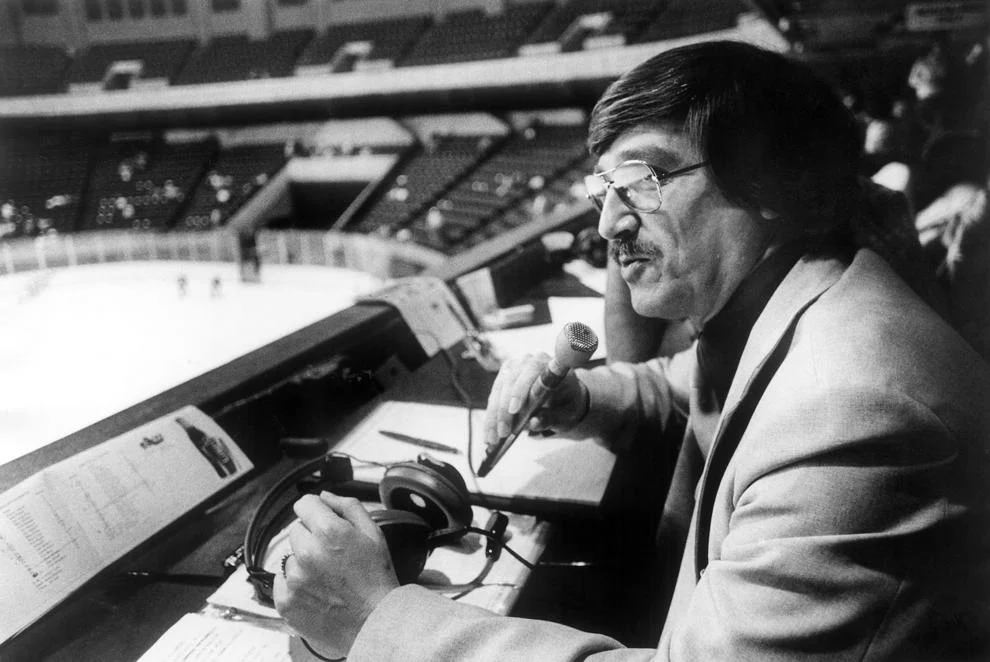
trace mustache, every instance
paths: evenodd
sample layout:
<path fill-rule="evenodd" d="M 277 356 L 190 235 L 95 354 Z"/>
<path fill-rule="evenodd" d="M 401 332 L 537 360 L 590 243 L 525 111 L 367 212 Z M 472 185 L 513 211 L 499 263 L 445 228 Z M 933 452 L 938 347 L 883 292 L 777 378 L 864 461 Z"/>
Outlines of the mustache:
<path fill-rule="evenodd" d="M 658 247 L 651 243 L 641 241 L 634 239 L 627 239 L 621 238 L 610 241 L 608 248 L 609 257 L 616 261 L 620 261 L 623 257 L 634 256 L 645 258 L 650 258 L 659 256 L 663 253 Z"/>

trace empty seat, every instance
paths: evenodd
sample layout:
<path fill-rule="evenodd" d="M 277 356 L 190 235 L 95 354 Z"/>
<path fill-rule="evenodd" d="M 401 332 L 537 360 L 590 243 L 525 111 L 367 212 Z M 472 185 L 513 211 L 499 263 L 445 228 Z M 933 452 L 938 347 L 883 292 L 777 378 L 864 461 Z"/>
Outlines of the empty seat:
<path fill-rule="evenodd" d="M 364 58 L 368 60 L 396 62 L 405 54 L 416 40 L 420 38 L 431 22 L 428 16 L 419 16 L 364 22 L 330 25 L 324 33 L 314 39 L 300 56 L 297 63 L 299 67 L 331 66 L 340 49 L 346 44 L 356 42 L 366 42 L 370 44 L 370 49 Z"/>
<path fill-rule="evenodd" d="M 267 40 L 254 40 L 244 35 L 231 35 L 214 38 L 211 42 L 198 48 L 193 52 L 176 80 L 177 84 L 197 84 L 290 76 L 294 71 L 297 59 L 314 34 L 309 30 L 294 30 L 275 33 Z"/>
<path fill-rule="evenodd" d="M 10 96 L 61 93 L 65 88 L 65 75 L 70 59 L 63 49 L 51 46 L 29 45 L 14 47 L 0 47 L 0 96 Z"/>
<path fill-rule="evenodd" d="M 190 203 L 174 227 L 180 230 L 208 230 L 222 226 L 258 191 L 266 185 L 272 176 L 286 164 L 285 146 L 278 144 L 244 145 L 222 148 L 209 165 L 205 175 L 194 189 Z"/>
<path fill-rule="evenodd" d="M 513 55 L 542 17 L 552 6 L 548 3 L 507 6 L 504 12 L 492 14 L 479 10 L 469 10 L 451 13 L 438 20 L 401 62 L 403 66 L 445 63 L 509 57 Z"/>
<path fill-rule="evenodd" d="M 177 40 L 151 41 L 95 44 L 77 54 L 69 69 L 68 80 L 70 84 L 94 83 L 103 81 L 110 66 L 119 61 L 141 61 L 142 69 L 139 77 L 145 79 L 165 79 L 171 81 L 179 72 L 196 43 L 191 39 Z"/>

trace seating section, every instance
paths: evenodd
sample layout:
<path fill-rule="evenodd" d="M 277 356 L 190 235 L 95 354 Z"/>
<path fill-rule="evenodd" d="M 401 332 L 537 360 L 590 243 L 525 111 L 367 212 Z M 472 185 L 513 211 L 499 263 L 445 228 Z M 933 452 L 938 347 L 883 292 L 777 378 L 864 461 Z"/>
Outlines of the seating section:
<path fill-rule="evenodd" d="M 747 9 L 740 0 L 670 0 L 666 10 L 655 19 L 638 37 L 636 41 L 643 42 L 660 41 L 731 28 L 735 26 L 737 17 Z"/>
<path fill-rule="evenodd" d="M 178 40 L 116 43 L 110 44 L 96 44 L 77 54 L 68 72 L 68 84 L 76 84 L 102 82 L 109 68 L 114 62 L 139 60 L 144 65 L 139 78 L 148 79 L 165 79 L 172 81 L 178 74 L 195 45 L 195 41 L 191 39 Z"/>
<path fill-rule="evenodd" d="M 195 49 L 176 79 L 176 84 L 198 84 L 277 77 L 286 77 L 292 75 L 298 57 L 314 35 L 311 30 L 292 30 L 275 33 L 268 40 L 253 40 L 245 35 L 229 35 L 215 38 L 205 45 Z"/>
<path fill-rule="evenodd" d="M 497 137 L 487 135 L 475 136 L 440 135 L 435 137 L 432 142 L 419 152 L 415 153 L 396 168 L 389 184 L 384 189 L 372 207 L 357 223 L 353 229 L 367 233 L 376 232 L 386 236 L 407 236 L 409 232 L 402 232 L 416 215 L 428 207 L 491 150 Z"/>
<path fill-rule="evenodd" d="M 276 32 L 266 39 L 256 40 L 244 34 L 218 36 L 203 45 L 193 38 L 91 44 L 71 57 L 63 48 L 44 45 L 0 46 L 0 97 L 64 92 L 69 85 L 82 85 L 106 82 L 108 90 L 129 87 L 133 79 L 166 80 L 175 85 L 202 84 L 290 76 L 306 70 L 337 72 L 385 66 L 414 66 L 513 57 L 525 46 L 552 43 L 555 49 L 566 51 L 598 46 L 663 40 L 732 27 L 738 15 L 746 9 L 743 0 L 547 0 L 506 5 L 502 10 L 468 9 L 435 16 L 431 14 L 329 25 L 318 37 L 309 27 Z M 108 71 L 115 62 L 141 61 L 141 72 L 122 71 L 116 80 L 107 80 Z"/>
<path fill-rule="evenodd" d="M 338 53 L 345 44 L 356 42 L 368 42 L 371 47 L 363 59 L 370 60 L 387 60 L 395 63 L 403 56 L 428 27 L 430 23 L 429 17 L 421 16 L 348 24 L 331 25 L 324 33 L 312 40 L 297 62 L 297 67 L 331 65 L 334 71 L 345 71 L 353 68 L 353 63 L 338 57 Z"/>
<path fill-rule="evenodd" d="M 83 133 L 73 132 L 23 136 L 3 136 L 4 156 L 0 160 L 0 237 L 34 236 L 52 232 L 70 232 L 74 230 L 85 188 L 91 151 L 91 140 Z"/>
<path fill-rule="evenodd" d="M 551 3 L 515 4 L 502 13 L 491 14 L 481 10 L 470 10 L 450 13 L 437 21 L 401 62 L 404 66 L 434 64 L 509 57 L 514 55 L 519 47 L 545 14 L 551 9 Z"/>
<path fill-rule="evenodd" d="M 88 187 L 88 197 L 81 221 L 81 230 L 127 229 L 160 230 L 168 228 L 186 202 L 186 197 L 215 156 L 216 144 L 212 139 L 191 142 L 169 143 L 157 137 L 123 138 L 109 141 L 96 150 Z"/>
<path fill-rule="evenodd" d="M 175 225 L 177 230 L 210 230 L 225 225 L 228 219 L 248 200 L 269 181 L 272 176 L 285 165 L 287 160 L 284 145 L 247 145 L 222 148 L 193 192 L 191 202 Z"/>
<path fill-rule="evenodd" d="M 664 3 L 653 0 L 568 0 L 556 6 L 544 19 L 526 42 L 532 44 L 561 41 L 565 51 L 580 47 L 580 43 L 572 44 L 572 35 L 581 32 L 575 28 L 582 17 L 600 14 L 608 14 L 609 18 L 602 30 L 597 34 L 614 35 L 622 35 L 629 43 L 658 16 L 663 13 Z"/>
<path fill-rule="evenodd" d="M 65 91 L 65 72 L 70 63 L 69 55 L 61 48 L 50 46 L 31 45 L 15 47 L 0 47 L 0 96 L 7 97 L 11 96 L 58 93 Z"/>
<path fill-rule="evenodd" d="M 286 144 L 218 146 L 217 139 L 207 134 L 190 134 L 169 142 L 157 133 L 143 132 L 97 136 L 83 132 L 4 138 L 7 158 L 0 160 L 0 239 L 84 230 L 194 231 L 219 229 L 286 164 L 290 154 Z M 346 230 L 376 234 L 402 242 L 411 242 L 452 255 L 555 210 L 559 204 L 570 204 L 581 195 L 579 180 L 591 166 L 584 147 L 584 125 L 533 125 L 503 137 L 477 129 L 470 135 L 439 134 L 413 149 L 384 146 L 376 152 L 405 153 L 377 194 Z M 340 154 L 372 153 L 377 150 L 350 146 Z"/>
<path fill-rule="evenodd" d="M 378 234 L 402 242 L 411 242 L 449 254 L 455 254 L 510 229 L 552 212 L 561 203 L 571 204 L 575 198 L 575 186 L 590 167 L 584 141 L 585 127 L 576 125 L 534 125 L 495 141 L 493 137 L 469 138 L 447 136 L 398 167 L 377 203 L 349 227 L 349 231 Z"/>
<path fill-rule="evenodd" d="M 524 213 L 506 214 L 527 200 L 535 204 L 539 213 L 549 212 L 546 187 L 558 176 L 584 159 L 586 152 L 583 140 L 585 131 L 583 126 L 532 126 L 515 134 L 496 149 L 492 155 L 441 197 L 424 214 L 420 214 L 409 226 L 414 240 L 449 253 L 455 253 L 530 220 L 532 216 Z"/>

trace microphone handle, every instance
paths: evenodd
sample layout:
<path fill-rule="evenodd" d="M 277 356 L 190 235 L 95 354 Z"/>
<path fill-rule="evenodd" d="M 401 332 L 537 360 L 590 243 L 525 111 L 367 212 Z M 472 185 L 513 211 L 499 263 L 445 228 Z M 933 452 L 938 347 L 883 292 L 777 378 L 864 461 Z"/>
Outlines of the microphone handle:
<path fill-rule="evenodd" d="M 498 440 L 488 451 L 479 468 L 478 477 L 485 477 L 494 467 L 525 429 L 529 421 L 537 411 L 544 405 L 550 394 L 551 390 L 557 386 L 569 372 L 568 368 L 559 366 L 553 358 L 541 374 L 535 385 L 539 387 L 535 397 L 531 397 L 529 406 L 517 415 L 517 419 L 507 436 Z M 555 366 L 560 372 L 554 371 Z"/>

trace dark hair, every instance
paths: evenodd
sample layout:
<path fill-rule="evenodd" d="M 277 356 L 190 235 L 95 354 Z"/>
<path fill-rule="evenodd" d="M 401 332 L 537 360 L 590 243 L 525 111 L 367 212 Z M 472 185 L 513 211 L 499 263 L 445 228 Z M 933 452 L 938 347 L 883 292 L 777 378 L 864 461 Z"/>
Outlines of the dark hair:
<path fill-rule="evenodd" d="M 862 147 L 857 124 L 831 87 L 805 66 L 778 54 L 742 42 L 714 41 L 685 46 L 660 53 L 626 73 L 610 85 L 596 105 L 590 118 L 588 149 L 598 157 L 624 132 L 639 125 L 664 122 L 678 123 L 709 162 L 716 184 L 731 201 L 754 209 L 765 208 L 801 225 L 801 232 L 810 240 L 818 242 L 849 239 L 849 220 L 859 202 L 860 192 L 857 176 Z"/>

